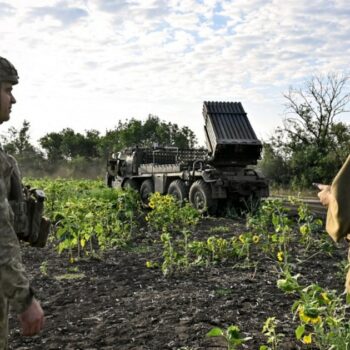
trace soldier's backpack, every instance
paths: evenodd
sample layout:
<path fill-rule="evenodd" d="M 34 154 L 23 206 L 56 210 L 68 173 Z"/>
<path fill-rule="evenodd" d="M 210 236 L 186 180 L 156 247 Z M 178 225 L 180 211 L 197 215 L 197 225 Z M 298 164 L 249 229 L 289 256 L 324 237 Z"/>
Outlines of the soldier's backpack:
<path fill-rule="evenodd" d="M 19 173 L 16 168 L 12 173 L 11 178 L 11 190 L 9 196 L 9 200 L 14 216 L 14 229 L 19 239 L 30 243 L 31 246 L 38 247 L 45 247 L 50 230 L 51 224 L 49 220 L 43 216 L 44 208 L 45 194 L 42 190 L 32 189 L 27 186 L 23 186 L 20 177 Z"/>

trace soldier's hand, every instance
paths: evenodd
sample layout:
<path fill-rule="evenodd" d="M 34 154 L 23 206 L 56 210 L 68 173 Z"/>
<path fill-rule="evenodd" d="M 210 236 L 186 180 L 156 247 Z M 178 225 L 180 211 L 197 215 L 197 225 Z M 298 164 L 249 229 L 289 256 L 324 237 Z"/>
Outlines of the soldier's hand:
<path fill-rule="evenodd" d="M 322 205 L 327 206 L 329 205 L 332 194 L 331 193 L 331 186 L 322 184 L 319 184 L 317 185 L 320 190 L 320 191 L 318 194 L 318 196 Z"/>
<path fill-rule="evenodd" d="M 31 336 L 39 333 L 42 329 L 44 325 L 44 313 L 41 307 L 39 302 L 34 298 L 31 305 L 22 313 L 18 316 L 22 329 L 22 334 L 25 336 Z"/>

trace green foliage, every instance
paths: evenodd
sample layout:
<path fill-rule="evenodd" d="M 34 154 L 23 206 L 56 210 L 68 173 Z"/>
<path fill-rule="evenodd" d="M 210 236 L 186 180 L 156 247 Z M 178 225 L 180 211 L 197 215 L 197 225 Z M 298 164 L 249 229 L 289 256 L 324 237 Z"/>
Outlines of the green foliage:
<path fill-rule="evenodd" d="M 261 238 L 260 246 L 263 251 L 272 255 L 275 256 L 277 252 L 282 252 L 285 259 L 287 258 L 288 243 L 292 226 L 292 222 L 288 216 L 288 209 L 284 207 L 282 202 L 279 200 L 269 200 L 264 202 L 256 213 L 248 216 L 247 219 L 247 227 L 257 233 Z"/>
<path fill-rule="evenodd" d="M 85 177 L 100 176 L 105 168 L 105 160 L 109 151 L 118 151 L 125 147 L 136 145 L 150 147 L 155 143 L 170 146 L 175 146 L 181 148 L 193 148 L 197 143 L 195 135 L 188 127 L 180 128 L 177 124 L 161 121 L 158 117 L 149 115 L 145 122 L 134 119 L 124 122 L 120 122 L 116 128 L 107 131 L 105 135 L 101 135 L 97 130 L 88 130 L 83 133 L 76 132 L 72 129 L 66 128 L 58 132 L 50 132 L 39 139 L 40 149 L 32 145 L 30 138 L 30 123 L 24 120 L 22 127 L 18 129 L 10 127 L 5 135 L 0 135 L 2 145 L 5 150 L 16 157 L 23 173 L 27 176 L 46 176 Z M 102 164 L 98 160 L 103 160 Z"/>
<path fill-rule="evenodd" d="M 297 223 L 301 236 L 301 240 L 305 245 L 306 251 L 313 244 L 320 243 L 316 236 L 311 234 L 324 231 L 323 227 L 324 227 L 322 219 L 315 218 L 307 204 L 306 204 L 301 200 L 295 197 L 290 197 L 289 200 L 292 204 L 297 205 L 297 209 L 298 215 Z"/>
<path fill-rule="evenodd" d="M 287 269 L 278 281 L 277 286 L 286 293 L 292 293 L 300 297 L 293 303 L 292 310 L 299 320 L 299 324 L 295 330 L 296 339 L 306 344 L 314 344 L 318 349 L 327 350 L 331 349 L 346 350 L 350 340 L 350 322 L 346 316 L 350 305 L 344 305 L 344 299 L 338 296 L 336 292 L 325 289 L 316 284 L 312 284 L 306 287 L 301 286 L 297 280 L 300 275 L 292 276 Z"/>
<path fill-rule="evenodd" d="M 203 264 L 209 265 L 237 259 L 251 260 L 252 249 L 260 249 L 270 257 L 277 257 L 276 267 L 282 272 L 276 284 L 280 290 L 298 299 L 291 308 L 298 323 L 295 330 L 296 339 L 306 344 L 312 344 L 321 349 L 345 349 L 350 342 L 350 322 L 347 317 L 349 305 L 344 305 L 344 301 L 333 291 L 326 290 L 314 283 L 304 288 L 299 281 L 299 275 L 292 274 L 292 265 L 288 258 L 290 240 L 295 239 L 303 250 L 309 246 L 322 226 L 322 222 L 315 220 L 306 206 L 295 198 L 290 200 L 298 204 L 298 217 L 294 221 L 289 218 L 287 210 L 280 201 L 265 201 L 257 213 L 247 215 L 247 225 L 249 231 L 226 238 L 218 236 L 221 232 L 228 233 L 229 229 L 224 226 L 219 226 L 209 232 L 217 234 L 202 240 L 191 240 L 192 233 L 200 219 L 200 214 L 187 203 L 181 206 L 173 196 L 156 193 L 151 196 L 149 204 L 152 210 L 148 212 L 146 218 L 149 228 L 158 233 L 163 247 L 162 254 L 163 260 L 161 266 L 164 275 L 185 271 L 194 265 Z M 94 256 L 109 247 L 126 246 L 131 242 L 138 230 L 138 218 L 140 214 L 140 205 L 137 192 L 131 190 L 119 191 L 107 188 L 101 181 L 54 180 L 44 179 L 38 180 L 26 178 L 24 182 L 34 187 L 44 189 L 47 196 L 46 215 L 50 217 L 55 226 L 56 235 L 53 242 L 60 253 L 67 251 L 72 262 L 83 256 Z M 260 345 L 260 350 L 276 350 L 284 336 L 277 332 L 278 321 L 273 317 L 269 317 L 264 324 L 262 332 L 267 337 L 266 345 Z M 242 337 L 237 326 L 230 326 L 225 330 L 214 328 L 207 335 L 213 337 L 222 337 L 227 343 L 228 349 L 235 349 L 249 339 Z M 67 279 L 72 278 L 85 278 L 84 274 L 70 273 L 55 278 Z M 146 267 L 152 269 L 159 268 L 158 262 L 146 261 Z M 48 275 L 48 266 L 45 261 L 39 268 L 43 275 Z M 140 244 L 138 252 L 148 251 L 149 247 Z M 227 293 L 228 289 L 222 289 L 221 293 Z"/>
<path fill-rule="evenodd" d="M 267 200 L 269 201 L 264 201 L 261 205 L 259 209 L 256 213 L 249 213 L 247 216 L 247 227 L 253 230 L 259 234 L 265 235 L 272 227 L 272 220 L 273 214 L 284 212 L 284 208 L 280 200 Z"/>
<path fill-rule="evenodd" d="M 145 122 L 140 121 L 133 118 L 124 122 L 120 121 L 117 127 L 113 130 L 109 130 L 102 141 L 104 149 L 107 149 L 117 151 L 123 148 L 138 145 L 142 147 L 152 147 L 155 143 L 170 146 L 175 146 L 181 148 L 191 148 L 195 146 L 197 142 L 194 133 L 187 127 L 179 128 L 177 124 L 161 121 L 157 116 L 149 115 Z"/>
<path fill-rule="evenodd" d="M 7 132 L 7 136 L 2 136 L 2 143 L 4 143 L 4 150 L 10 154 L 18 156 L 23 155 L 26 153 L 35 153 L 34 147 L 30 143 L 30 136 L 29 134 L 30 124 L 28 121 L 24 120 L 21 128 L 18 130 L 13 127 L 10 127 Z"/>
<path fill-rule="evenodd" d="M 180 206 L 175 197 L 170 195 L 162 196 L 157 192 L 151 195 L 149 202 L 149 207 L 153 209 L 148 214 L 146 218 L 149 224 L 149 227 L 161 234 L 161 240 L 163 244 L 163 259 L 162 270 L 165 275 L 169 275 L 179 270 L 188 269 L 190 265 L 189 256 L 189 240 L 191 232 L 199 220 L 200 214 L 188 202 Z"/>
<path fill-rule="evenodd" d="M 295 302 L 292 309 L 299 317 L 300 324 L 296 330 L 296 337 L 303 342 L 312 342 L 320 349 L 347 349 L 350 339 L 350 323 L 346 315 L 349 305 L 344 305 L 343 299 L 337 295 L 334 291 L 330 291 L 322 288 L 316 284 L 312 284 L 300 290 L 300 299 Z"/>
<path fill-rule="evenodd" d="M 219 237 L 212 236 L 207 239 L 206 245 L 209 252 L 211 256 L 211 260 L 214 261 L 220 261 L 225 258 L 227 258 L 233 255 L 234 255 L 234 250 L 232 246 L 229 241 L 223 238 Z"/>
<path fill-rule="evenodd" d="M 248 217 L 247 224 L 250 229 L 261 234 L 264 250 L 278 248 L 278 261 L 284 263 L 280 265 L 282 273 L 277 282 L 277 287 L 286 293 L 300 297 L 293 305 L 292 310 L 299 319 L 299 323 L 295 331 L 296 338 L 305 344 L 313 344 L 319 349 L 342 349 L 346 350 L 350 341 L 350 323 L 347 316 L 349 305 L 344 305 L 344 300 L 334 292 L 322 288 L 315 283 L 304 288 L 298 281 L 300 275 L 291 275 L 291 265 L 286 257 L 288 252 L 288 245 L 292 236 L 293 227 L 297 226 L 299 235 L 299 242 L 306 252 L 312 242 L 323 247 L 323 242 L 317 239 L 317 233 L 321 231 L 323 223 L 311 215 L 309 208 L 296 198 L 289 199 L 295 204 L 299 204 L 297 221 L 293 222 L 286 216 L 286 212 L 280 202 L 266 202 L 257 214 Z M 277 344 L 272 342 L 275 337 L 275 325 L 272 318 L 264 325 L 263 333 L 268 336 L 268 345 L 261 345 L 260 350 L 278 349 Z"/>
<path fill-rule="evenodd" d="M 226 233 L 231 231 L 230 227 L 226 226 L 216 226 L 211 228 L 210 229 L 210 233 Z"/>
<path fill-rule="evenodd" d="M 46 203 L 46 215 L 50 217 L 56 228 L 57 248 L 60 253 L 68 249 L 71 261 L 84 255 L 91 255 L 112 246 L 124 246 L 129 243 L 137 227 L 137 220 L 140 208 L 137 194 L 133 191 L 122 191 L 106 188 L 102 182 L 85 180 L 38 180 L 24 179 L 33 186 L 44 190 L 48 199 Z"/>
<path fill-rule="evenodd" d="M 150 198 L 149 206 L 153 209 L 148 214 L 146 218 L 150 228 L 160 233 L 161 241 L 163 245 L 163 259 L 162 270 L 165 275 L 173 274 L 174 272 L 187 269 L 191 266 L 204 264 L 208 265 L 223 262 L 230 259 L 244 258 L 249 260 L 249 255 L 252 244 L 258 244 L 260 237 L 249 232 L 226 239 L 221 237 L 211 236 L 205 241 L 195 240 L 191 241 L 191 232 L 197 224 L 200 217 L 198 212 L 190 205 L 187 203 L 181 207 L 173 196 L 167 195 L 163 196 L 158 193 L 154 193 Z M 218 227 L 216 231 L 228 231 L 227 227 Z M 149 263 L 149 267 L 153 266 Z"/>
<path fill-rule="evenodd" d="M 265 146 L 261 168 L 275 184 L 282 185 L 289 184 L 300 189 L 310 187 L 312 182 L 330 183 L 339 168 L 350 152 L 350 125 L 337 121 L 336 117 L 345 111 L 350 99 L 350 94 L 348 90 L 348 77 L 340 74 L 329 74 L 325 76 L 315 76 L 310 79 L 300 88 L 292 88 L 284 95 L 286 99 L 286 107 L 288 114 L 284 122 L 284 126 L 277 128 L 273 136 L 268 141 L 268 146 Z"/>
<path fill-rule="evenodd" d="M 186 148 L 194 145 L 195 141 L 194 134 L 186 127 L 179 129 L 177 125 L 160 121 L 158 117 L 153 116 L 149 116 L 145 122 L 134 119 L 124 122 L 120 121 L 116 129 L 107 131 L 106 136 L 101 136 L 98 131 L 93 130 L 87 131 L 85 135 L 75 132 L 71 129 L 67 128 L 59 132 L 53 132 L 49 133 L 40 139 L 40 145 L 46 151 L 48 158 L 51 162 L 56 161 L 61 159 L 70 160 L 78 156 L 90 159 L 105 155 L 107 149 L 119 150 L 125 147 L 137 145 L 141 146 L 150 147 L 155 143 L 170 145 Z"/>
<path fill-rule="evenodd" d="M 288 268 L 287 268 L 282 272 L 281 277 L 277 282 L 277 287 L 286 293 L 296 293 L 300 291 L 301 287 L 297 281 L 300 276 L 301 275 L 298 275 L 292 276 Z"/>
<path fill-rule="evenodd" d="M 280 154 L 279 150 L 276 146 L 275 148 L 273 143 L 263 143 L 263 149 L 262 158 L 258 164 L 259 170 L 263 173 L 265 177 L 272 181 L 274 185 L 282 186 L 286 186 L 290 183 L 291 179 L 290 169 L 288 167 L 288 163 L 285 158 L 282 154 Z"/>
<path fill-rule="evenodd" d="M 177 233 L 182 232 L 185 228 L 194 226 L 199 222 L 200 215 L 189 203 L 185 203 L 183 206 L 179 205 L 175 197 L 170 195 L 161 195 L 158 191 L 157 193 L 152 194 L 149 201 L 149 206 L 152 210 L 148 214 L 146 218 L 151 228 L 157 231 Z"/>
<path fill-rule="evenodd" d="M 224 330 L 218 327 L 215 327 L 210 330 L 207 334 L 208 337 L 223 337 L 226 341 L 228 350 L 233 350 L 237 349 L 237 347 L 245 342 L 251 338 L 245 337 L 245 338 L 241 335 L 239 327 L 238 327 L 234 325 L 231 325 Z"/>
<path fill-rule="evenodd" d="M 260 346 L 259 350 L 277 350 L 279 349 L 279 345 L 281 341 L 284 337 L 284 335 L 280 333 L 277 333 L 276 329 L 279 321 L 274 317 L 270 317 L 266 319 L 266 320 L 263 327 L 262 332 L 267 338 L 267 343 L 271 346 L 265 346 L 267 345 Z"/>
<path fill-rule="evenodd" d="M 80 156 L 88 159 L 100 156 L 99 147 L 101 137 L 98 131 L 94 130 L 87 131 L 85 135 L 76 132 L 70 128 L 66 128 L 59 132 L 51 132 L 42 137 L 39 141 L 41 146 L 45 151 L 50 162 L 55 162 L 62 159 L 69 160 L 73 159 L 75 157 Z"/>
<path fill-rule="evenodd" d="M 43 261 L 40 266 L 39 268 L 40 272 L 43 276 L 47 276 L 48 274 L 48 268 L 47 270 L 48 263 L 47 261 Z"/>
<path fill-rule="evenodd" d="M 1 143 L 5 151 L 15 157 L 20 166 L 22 173 L 26 173 L 28 175 L 34 175 L 42 172 L 45 167 L 45 160 L 42 151 L 36 147 L 31 144 L 30 139 L 30 123 L 24 119 L 22 126 L 18 129 L 11 127 L 7 131 L 4 136 L 0 136 Z"/>
<path fill-rule="evenodd" d="M 189 243 L 189 247 L 194 265 L 206 264 L 208 266 L 212 264 L 220 263 L 228 260 L 232 260 L 242 258 L 248 260 L 252 243 L 257 245 L 260 239 L 259 236 L 249 233 L 245 233 L 238 236 L 234 236 L 229 239 L 215 236 L 211 236 L 205 241 L 194 240 Z"/>

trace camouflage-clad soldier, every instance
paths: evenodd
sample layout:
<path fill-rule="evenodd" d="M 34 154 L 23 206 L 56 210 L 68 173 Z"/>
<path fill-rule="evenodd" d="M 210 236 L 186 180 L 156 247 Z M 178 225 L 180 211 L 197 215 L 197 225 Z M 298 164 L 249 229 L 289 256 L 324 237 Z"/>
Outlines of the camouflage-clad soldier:
<path fill-rule="evenodd" d="M 9 305 L 18 315 L 22 330 L 23 335 L 30 336 L 39 333 L 43 326 L 44 322 L 44 313 L 39 303 L 35 298 L 23 266 L 22 262 L 19 242 L 14 229 L 14 215 L 9 204 L 8 198 L 11 187 L 11 176 L 13 172 L 18 172 L 16 161 L 11 157 L 2 151 L 0 146 L 0 350 L 7 349 L 8 327 L 8 315 Z M 12 105 L 17 102 L 12 94 L 12 86 L 18 83 L 18 75 L 16 69 L 7 59 L 0 57 L 0 124 L 9 120 Z"/>
<path fill-rule="evenodd" d="M 333 240 L 337 242 L 344 238 L 350 243 L 350 154 L 347 159 L 333 180 L 331 186 L 329 185 L 317 184 L 320 190 L 318 196 L 322 204 L 328 207 L 326 225 L 326 230 Z M 350 268 L 347 273 L 345 288 L 347 294 L 350 294 Z M 350 247 L 349 250 L 348 257 L 350 263 Z"/>

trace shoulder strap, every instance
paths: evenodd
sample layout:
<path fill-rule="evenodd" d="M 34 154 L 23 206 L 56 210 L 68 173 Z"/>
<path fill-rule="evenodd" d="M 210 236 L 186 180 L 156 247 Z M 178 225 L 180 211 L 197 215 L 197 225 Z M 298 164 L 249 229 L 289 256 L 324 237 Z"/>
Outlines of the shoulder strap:
<path fill-rule="evenodd" d="M 15 218 L 14 221 L 14 229 L 20 239 L 25 239 L 29 233 L 28 228 L 29 230 L 28 224 L 29 225 L 27 217 L 28 211 L 26 199 L 24 195 L 24 189 L 21 180 L 20 174 L 16 160 L 11 156 L 6 154 L 7 161 L 10 165 L 11 172 L 10 179 L 10 189 L 8 197 Z"/>
<path fill-rule="evenodd" d="M 24 201 L 23 188 L 19 173 L 15 170 L 17 169 L 13 169 L 11 176 L 11 187 L 9 196 L 9 200 Z"/>
<path fill-rule="evenodd" d="M 6 178 L 6 177 L 10 176 L 10 175 L 12 171 L 12 165 L 9 161 L 9 157 L 8 156 L 4 151 L 0 149 L 0 175 Z"/>

